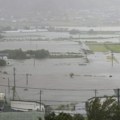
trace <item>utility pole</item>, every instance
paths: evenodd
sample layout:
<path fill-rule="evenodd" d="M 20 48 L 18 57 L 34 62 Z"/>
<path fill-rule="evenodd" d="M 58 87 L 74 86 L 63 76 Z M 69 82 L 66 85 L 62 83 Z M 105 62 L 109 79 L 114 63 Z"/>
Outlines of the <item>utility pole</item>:
<path fill-rule="evenodd" d="M 97 90 L 95 88 L 94 93 L 95 91 L 95 99 L 96 101 L 97 94 Z M 96 110 L 94 113 L 95 120 L 96 120 Z"/>
<path fill-rule="evenodd" d="M 35 65 L 35 57 L 34 59 L 34 67 Z"/>
<path fill-rule="evenodd" d="M 10 100 L 10 81 L 8 77 L 8 97 Z"/>
<path fill-rule="evenodd" d="M 120 89 L 118 87 L 117 91 L 118 103 L 118 107 L 120 104 L 120 94 L 119 96 L 120 92 Z"/>
<path fill-rule="evenodd" d="M 16 70 L 14 66 L 13 71 L 14 80 L 13 93 L 13 101 L 15 98 L 16 86 L 16 72 L 15 74 Z"/>
<path fill-rule="evenodd" d="M 27 73 L 26 74 L 26 89 L 24 90 L 27 90 L 28 84 L 28 77 L 32 75 Z"/>
<path fill-rule="evenodd" d="M 41 110 L 41 97 L 42 91 L 40 89 L 40 112 Z"/>
<path fill-rule="evenodd" d="M 112 51 L 111 50 L 111 54 L 112 64 L 112 68 L 113 66 L 113 59 L 114 55 Z"/>
<path fill-rule="evenodd" d="M 97 96 L 97 90 L 96 89 L 94 90 L 95 94 L 95 99 Z"/>
<path fill-rule="evenodd" d="M 28 87 L 28 78 L 29 74 L 27 72 L 26 77 L 26 84 Z"/>
<path fill-rule="evenodd" d="M 7 100 L 6 95 L 7 97 L 6 92 L 6 88 L 5 91 L 5 103 Z"/>
<path fill-rule="evenodd" d="M 35 59 L 35 55 L 33 55 L 33 63 L 34 67 L 36 63 Z"/>

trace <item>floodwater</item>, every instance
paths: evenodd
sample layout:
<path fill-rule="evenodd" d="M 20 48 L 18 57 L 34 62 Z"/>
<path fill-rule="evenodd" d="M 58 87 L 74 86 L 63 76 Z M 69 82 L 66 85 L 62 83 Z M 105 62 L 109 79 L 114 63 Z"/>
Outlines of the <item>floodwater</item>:
<path fill-rule="evenodd" d="M 21 48 L 23 50 L 31 50 L 44 49 L 49 50 L 51 52 L 76 52 L 78 53 L 80 49 L 80 47 L 78 43 L 79 42 L 69 41 L 56 41 L 58 42 L 54 41 L 14 41 L 12 42 L 0 42 L 0 50 L 9 49 L 17 49 Z"/>
<path fill-rule="evenodd" d="M 119 40 L 118 38 L 111 38 L 109 39 L 89 39 L 91 40 L 87 39 L 81 39 L 65 40 L 57 41 L 53 40 L 43 41 L 3 41 L 5 42 L 1 41 L 0 44 L 0 50 L 11 49 L 17 49 L 21 48 L 23 50 L 30 50 L 45 49 L 50 51 L 51 52 L 74 52 L 78 53 L 80 49 L 79 41 L 91 41 L 89 40 L 93 41 L 104 42 L 110 41 L 108 42 L 115 42 L 113 43 L 117 42 L 118 44 Z"/>
<path fill-rule="evenodd" d="M 88 99 L 95 96 L 95 89 L 99 89 L 96 94 L 97 96 L 106 95 L 114 95 L 113 89 L 120 88 L 120 80 L 119 82 L 120 74 L 119 75 L 120 67 L 120 54 L 116 53 L 116 55 L 114 52 L 114 55 L 118 61 L 117 62 L 113 61 L 113 67 L 111 61 L 107 59 L 108 53 L 96 53 L 94 54 L 88 55 L 89 63 L 86 63 L 84 58 L 80 58 L 58 59 L 46 59 L 38 60 L 34 59 L 22 60 L 9 60 L 9 65 L 5 67 L 1 67 L 0 70 L 0 84 L 4 85 L 8 85 L 8 77 L 10 80 L 10 85 L 13 86 L 13 79 L 14 81 L 13 73 L 13 69 L 15 66 L 16 70 L 16 77 L 15 75 L 16 82 L 16 86 L 28 88 L 28 91 L 23 88 L 16 88 L 17 93 L 16 96 L 17 99 L 22 99 L 39 100 L 40 96 L 40 90 L 42 90 L 42 102 L 46 104 L 53 104 L 58 102 L 60 104 L 66 101 L 68 104 L 68 100 L 71 103 L 80 102 L 84 102 Z M 48 50 L 51 52 L 76 52 L 76 53 L 80 52 L 80 47 L 77 41 L 70 41 L 66 40 L 58 41 L 48 40 L 50 41 L 10 41 L 0 42 L 0 50 L 11 49 L 17 49 L 21 48 L 24 50 L 28 50 L 33 49 L 31 50 L 44 49 Z M 8 89 L 7 87 L 0 87 L 0 91 L 2 92 L 6 92 L 7 96 L 9 94 Z M 28 85 L 26 82 L 26 76 L 27 72 L 29 74 L 28 79 Z M 69 77 L 71 73 L 74 73 L 73 77 Z M 10 91 L 10 95 L 12 98 L 12 88 Z M 113 39 L 112 39 L 108 39 L 106 40 L 113 41 Z M 9 74 L 4 74 L 3 72 L 7 72 Z M 40 88 L 38 89 L 30 89 L 32 88 Z M 116 41 L 120 41 L 116 38 L 115 37 Z"/>
<path fill-rule="evenodd" d="M 7 81 L 8 76 L 10 80 L 10 85 L 13 85 L 13 67 L 17 68 L 16 69 L 16 86 L 28 87 L 37 88 L 41 88 L 42 92 L 42 100 L 47 104 L 51 104 L 51 102 L 56 101 L 69 101 L 73 102 L 78 101 L 85 101 L 91 97 L 95 96 L 93 89 L 104 89 L 97 92 L 97 95 L 114 95 L 113 90 L 111 89 L 115 89 L 120 87 L 120 83 L 119 79 L 120 77 L 119 70 L 120 72 L 120 67 L 119 63 L 114 62 L 113 66 L 112 68 L 111 62 L 105 57 L 108 55 L 101 53 L 97 53 L 93 54 L 88 56 L 88 57 L 90 61 L 89 63 L 85 63 L 84 59 L 80 58 L 62 59 L 55 59 L 35 60 L 31 59 L 27 60 L 10 60 L 11 65 L 4 67 L 1 68 L 1 71 L 7 71 L 8 75 L 4 74 L 1 73 L 1 84 L 8 84 Z M 34 90 L 29 88 L 27 92 L 23 89 L 17 89 L 18 96 L 22 99 L 30 99 L 39 100 L 39 93 L 40 89 Z M 30 75 L 28 79 L 28 86 L 26 83 L 26 73 L 30 74 Z M 120 61 L 120 54 L 115 54 L 116 58 Z M 70 73 L 74 73 L 74 74 L 73 78 L 70 77 Z M 4 90 L 2 87 L 1 91 L 5 92 L 5 87 Z M 60 91 L 56 89 L 62 89 L 64 90 Z M 75 89 L 70 91 L 68 89 Z M 11 96 L 12 94 L 12 89 L 11 91 Z M 78 91 L 73 91 L 75 90 L 80 90 Z M 6 87 L 6 91 L 7 93 L 7 89 Z M 112 77 L 109 76 L 112 75 Z M 44 90 L 47 89 L 49 90 Z M 55 90 L 50 90 L 53 89 Z"/>
<path fill-rule="evenodd" d="M 57 32 L 39 31 L 30 32 L 30 30 L 27 31 L 29 32 L 22 31 L 24 32 L 16 31 L 9 31 L 5 33 L 3 33 L 4 39 L 8 41 L 14 40 L 23 41 L 29 40 L 30 41 L 34 40 L 38 41 L 43 40 L 43 41 L 45 40 L 49 41 L 53 40 L 60 41 L 58 40 L 63 40 L 67 39 L 67 40 L 71 41 L 71 39 L 75 39 L 85 41 L 95 41 L 102 42 L 100 41 L 104 42 L 106 41 L 115 42 L 119 42 L 120 34 L 120 32 L 119 32 L 108 34 L 80 34 L 82 33 L 78 34 L 74 34 L 76 35 L 71 34 L 68 32 Z M 82 28 L 79 30 L 84 31 L 89 31 L 90 28 L 86 28 L 82 29 Z M 113 28 L 113 32 L 116 31 L 114 30 L 119 31 L 120 28 L 118 29 Z M 105 31 L 108 30 L 104 28 L 100 30 Z M 112 31 L 112 29 L 108 29 L 109 30 L 107 31 Z M 97 27 L 96 30 L 94 27 L 95 31 L 97 31 Z M 75 29 L 77 29 L 76 27 Z M 98 29 L 99 31 L 99 28 Z"/>

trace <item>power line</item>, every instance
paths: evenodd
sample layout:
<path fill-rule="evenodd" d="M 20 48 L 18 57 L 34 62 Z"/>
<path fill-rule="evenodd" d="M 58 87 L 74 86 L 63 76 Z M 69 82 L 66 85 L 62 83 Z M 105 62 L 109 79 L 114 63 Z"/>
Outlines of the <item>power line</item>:
<path fill-rule="evenodd" d="M 29 89 L 38 90 L 42 89 L 40 90 L 44 90 L 49 91 L 49 90 L 54 91 L 95 91 L 95 89 L 56 89 L 44 88 L 30 87 L 27 88 Z M 114 90 L 112 89 L 96 89 L 99 91 L 107 91 L 105 90 L 109 91 L 110 90 Z M 23 89 L 27 87 L 20 86 L 16 86 L 16 88 L 20 88 Z M 7 87 L 7 85 L 3 85 L 1 84 L 0 86 Z M 12 87 L 14 86 L 9 86 Z"/>

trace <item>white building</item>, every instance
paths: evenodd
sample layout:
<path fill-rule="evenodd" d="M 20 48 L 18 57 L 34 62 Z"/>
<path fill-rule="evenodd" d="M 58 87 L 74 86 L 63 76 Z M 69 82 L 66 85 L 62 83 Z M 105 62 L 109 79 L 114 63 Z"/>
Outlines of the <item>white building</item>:
<path fill-rule="evenodd" d="M 26 112 L 29 111 L 38 111 L 45 112 L 45 106 L 44 105 L 37 102 L 25 101 L 20 101 L 14 100 L 16 101 L 11 101 L 11 109 L 13 110 Z"/>

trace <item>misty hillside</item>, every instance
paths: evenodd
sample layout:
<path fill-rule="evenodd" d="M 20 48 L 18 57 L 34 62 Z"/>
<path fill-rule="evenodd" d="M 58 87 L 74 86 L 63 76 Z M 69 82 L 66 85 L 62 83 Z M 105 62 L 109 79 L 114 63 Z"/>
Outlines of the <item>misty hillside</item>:
<path fill-rule="evenodd" d="M 112 9 L 110 8 L 118 10 L 119 9 L 120 1 L 118 0 L 0 0 L 0 12 L 1 14 L 16 15 L 23 15 L 31 12 L 35 13 L 33 12 L 39 12 L 52 11 L 56 11 L 60 10 L 63 11 L 67 9 L 86 9 L 90 10 L 90 9 L 94 10 L 99 9 L 103 10 Z"/>

